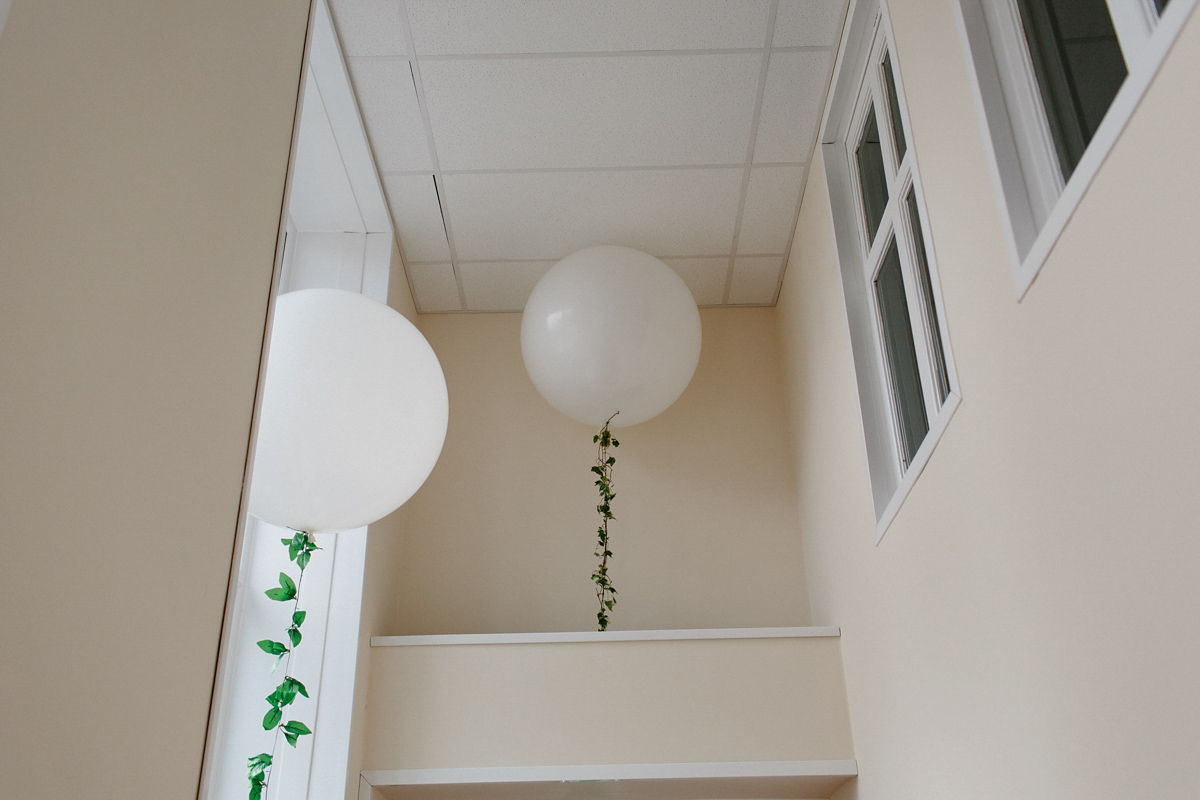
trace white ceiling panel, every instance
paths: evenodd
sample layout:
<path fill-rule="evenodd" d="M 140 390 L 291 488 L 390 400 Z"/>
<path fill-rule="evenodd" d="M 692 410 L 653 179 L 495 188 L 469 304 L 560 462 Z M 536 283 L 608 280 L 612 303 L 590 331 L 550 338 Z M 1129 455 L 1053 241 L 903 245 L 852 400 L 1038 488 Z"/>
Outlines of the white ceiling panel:
<path fill-rule="evenodd" d="M 346 56 L 382 56 L 407 55 L 398 0 L 330 0 L 330 7 Z"/>
<path fill-rule="evenodd" d="M 775 53 L 771 55 L 763 99 L 754 158 L 755 163 L 794 162 L 807 161 L 810 157 L 822 113 L 825 94 L 830 77 L 832 53 L 823 51 Z"/>
<path fill-rule="evenodd" d="M 683 280 L 690 290 L 697 304 L 704 306 L 718 305 L 722 303 L 725 281 L 729 262 L 728 257 L 711 257 L 707 258 L 669 258 L 664 260 Z"/>
<path fill-rule="evenodd" d="M 389 175 L 384 177 L 384 187 L 393 215 L 398 241 L 406 263 L 426 261 L 450 261 L 450 253 L 435 185 L 431 175 Z"/>
<path fill-rule="evenodd" d="M 752 169 L 736 253 L 745 255 L 785 254 L 790 242 L 804 175 L 804 167 L 759 167 Z"/>
<path fill-rule="evenodd" d="M 766 0 L 731 2 L 724 0 L 497 0 L 482 2 L 469 0 L 406 0 L 418 55 L 447 54 L 635 51 L 730 48 L 760 48 L 764 46 L 770 3 Z"/>
<path fill-rule="evenodd" d="M 780 0 L 777 15 L 773 41 L 774 47 L 811 46 L 821 46 L 834 47 L 838 44 L 846 9 L 846 0 Z"/>
<path fill-rule="evenodd" d="M 812 151 L 847 0 L 330 0 L 401 247 L 421 311 L 517 310 L 549 264 L 583 247 L 601 244 L 627 245 L 668 260 L 702 305 L 772 304 Z M 328 106 L 334 136 L 342 143 L 334 108 Z"/>
<path fill-rule="evenodd" d="M 409 64 L 407 60 L 354 58 L 349 61 L 350 70 L 378 167 L 381 172 L 400 171 L 427 171 L 432 169 L 430 152 Z"/>
<path fill-rule="evenodd" d="M 323 102 L 311 72 L 306 82 L 296 152 L 289 211 L 298 229 L 305 231 L 366 231 L 343 160 Z"/>
<path fill-rule="evenodd" d="M 448 262 L 435 264 L 410 264 L 406 265 L 413 286 L 415 303 L 420 313 L 436 313 L 462 310 L 452 265 Z"/>
<path fill-rule="evenodd" d="M 729 300 L 730 304 L 747 304 L 768 305 L 774 303 L 777 285 L 784 263 L 784 257 L 735 257 Z"/>
<path fill-rule="evenodd" d="M 466 260 L 525 259 L 557 259 L 588 246 L 604 244 L 626 245 L 659 256 L 696 256 L 729 253 L 743 170 L 709 169 L 461 174 L 446 177 L 448 207 L 458 258 Z"/>
<path fill-rule="evenodd" d="M 468 311 L 522 311 L 531 292 L 538 281 L 556 262 L 551 260 L 528 262 L 498 262 L 486 263 L 468 262 L 460 263 L 459 267 Z"/>
<path fill-rule="evenodd" d="M 743 163 L 746 155 L 761 64 L 761 54 L 702 55 L 601 58 L 498 59 L 421 62 L 421 74 L 440 164 L 443 170 L 508 169 L 721 164 Z"/>

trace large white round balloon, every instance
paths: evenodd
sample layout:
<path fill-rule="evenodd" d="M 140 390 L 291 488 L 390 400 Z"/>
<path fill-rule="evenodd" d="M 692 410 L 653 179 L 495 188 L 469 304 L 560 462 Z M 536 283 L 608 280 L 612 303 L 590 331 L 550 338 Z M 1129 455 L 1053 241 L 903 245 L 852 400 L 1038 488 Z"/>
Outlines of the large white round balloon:
<path fill-rule="evenodd" d="M 250 513 L 273 524 L 308 531 L 344 530 L 364 526 L 390 513 L 410 498 L 430 474 L 441 451 L 447 429 L 448 399 L 444 376 L 432 348 L 417 329 L 398 312 L 363 295 L 331 289 L 309 289 L 283 295 L 277 300 L 264 386 L 249 505 Z"/>
<path fill-rule="evenodd" d="M 597 427 L 619 411 L 612 425 L 624 427 L 646 421 L 666 409 L 682 394 L 696 369 L 701 348 L 701 325 L 695 301 L 685 283 L 661 261 L 640 251 L 618 246 L 598 246 L 579 251 L 556 263 L 536 285 L 525 307 L 521 329 L 522 354 L 528 372 L 536 388 L 552 406 L 572 419 Z"/>

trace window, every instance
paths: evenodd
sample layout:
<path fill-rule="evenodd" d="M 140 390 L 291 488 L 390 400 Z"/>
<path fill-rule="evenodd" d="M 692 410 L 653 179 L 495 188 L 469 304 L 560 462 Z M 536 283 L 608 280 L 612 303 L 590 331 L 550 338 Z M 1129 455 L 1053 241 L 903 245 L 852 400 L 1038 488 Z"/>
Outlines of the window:
<path fill-rule="evenodd" d="M 844 59 L 834 82 L 831 112 L 822 138 L 854 355 L 875 504 L 877 541 L 881 538 L 929 457 L 959 400 L 949 351 L 915 159 L 903 99 L 903 90 L 884 9 L 875 3 L 860 4 L 850 24 Z"/>
<path fill-rule="evenodd" d="M 960 28 L 974 82 L 981 120 L 992 155 L 995 181 L 1005 215 L 1018 298 L 1024 295 L 1083 194 L 1152 79 L 1196 0 L 1004 0 L 957 0 Z"/>

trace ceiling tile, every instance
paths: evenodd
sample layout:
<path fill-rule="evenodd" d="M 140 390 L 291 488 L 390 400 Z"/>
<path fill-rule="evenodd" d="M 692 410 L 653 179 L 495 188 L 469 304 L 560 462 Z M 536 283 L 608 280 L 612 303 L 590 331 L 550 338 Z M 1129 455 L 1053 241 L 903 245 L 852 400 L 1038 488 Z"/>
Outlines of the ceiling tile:
<path fill-rule="evenodd" d="M 369 56 L 408 55 L 397 0 L 330 0 L 330 7 L 345 56 Z"/>
<path fill-rule="evenodd" d="M 519 262 L 461 263 L 459 267 L 468 311 L 522 311 L 531 292 L 539 280 L 556 262 L 549 261 Z"/>
<path fill-rule="evenodd" d="M 781 257 L 735 257 L 729 300 L 730 304 L 746 304 L 769 305 L 774 303 L 780 274 L 785 260 Z"/>
<path fill-rule="evenodd" d="M 414 292 L 414 300 L 419 313 L 432 313 L 462 310 L 452 265 L 448 263 L 437 264 L 410 264 L 406 266 Z"/>
<path fill-rule="evenodd" d="M 783 254 L 788 249 L 796 216 L 804 174 L 804 167 L 759 167 L 752 168 L 736 253 L 748 255 Z"/>
<path fill-rule="evenodd" d="M 469 0 L 408 0 L 407 4 L 416 48 L 419 55 L 447 54 L 582 52 L 731 48 L 761 48 L 764 44 L 770 3 L 766 0 L 605 0 L 494 0 L 482 3 Z"/>
<path fill-rule="evenodd" d="M 422 80 L 441 169 L 448 170 L 733 164 L 745 161 L 761 63 L 759 54 L 721 54 L 713 55 L 429 61 L 421 64 Z"/>
<path fill-rule="evenodd" d="M 780 0 L 773 37 L 773 47 L 804 46 L 836 46 L 839 42 L 846 6 L 845 0 Z"/>
<path fill-rule="evenodd" d="M 691 291 L 696 303 L 701 306 L 718 305 L 722 303 L 725 282 L 729 260 L 727 256 L 721 257 L 693 258 L 668 258 L 663 261 L 680 276 Z"/>
<path fill-rule="evenodd" d="M 458 258 L 466 260 L 525 259 L 558 259 L 587 246 L 618 243 L 659 256 L 696 256 L 729 253 L 743 169 L 712 169 L 465 174 L 446 176 L 448 212 L 453 226 Z"/>
<path fill-rule="evenodd" d="M 432 169 L 428 144 L 409 65 L 404 59 L 349 59 L 349 66 L 356 93 L 368 132 L 378 169 L 382 172 L 397 171 L 423 171 Z"/>
<path fill-rule="evenodd" d="M 451 259 L 436 189 L 432 175 L 387 175 L 382 179 L 397 231 L 397 237 L 406 263 L 428 261 L 446 261 Z"/>
<path fill-rule="evenodd" d="M 777 52 L 771 55 L 761 111 L 754 157 L 755 163 L 787 162 L 801 162 L 809 160 L 822 113 L 825 94 L 830 77 L 831 52 Z"/>

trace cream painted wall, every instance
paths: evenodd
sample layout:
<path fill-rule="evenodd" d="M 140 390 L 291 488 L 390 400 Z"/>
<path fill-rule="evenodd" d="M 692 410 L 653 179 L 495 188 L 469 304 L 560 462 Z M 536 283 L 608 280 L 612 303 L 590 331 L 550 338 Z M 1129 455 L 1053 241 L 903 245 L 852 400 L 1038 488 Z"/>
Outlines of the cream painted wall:
<path fill-rule="evenodd" d="M 372 680 L 366 770 L 607 764 L 626 764 L 853 759 L 837 637 L 396 646 L 372 648 Z"/>
<path fill-rule="evenodd" d="M 309 3 L 301 1 L 187 3 L 16 0 L 0 41 L 0 517 L 0 797 L 195 798 L 244 472 Z"/>
<path fill-rule="evenodd" d="M 445 449 L 427 484 L 393 517 L 402 534 L 393 574 L 398 598 L 387 633 L 443 633 L 593 629 L 596 602 L 589 576 L 594 568 L 595 495 L 589 468 L 595 459 L 594 431 L 559 414 L 539 397 L 525 373 L 519 346 L 520 314 L 422 315 L 418 323 L 442 361 L 450 392 L 450 424 Z M 784 625 L 806 625 L 808 613 L 799 540 L 795 530 L 795 499 L 776 330 L 771 309 L 702 310 L 704 348 L 694 381 L 675 405 L 656 419 L 620 432 L 617 455 L 613 579 L 620 595 L 611 626 L 622 629 Z"/>
<path fill-rule="evenodd" d="M 1200 797 L 1200 536 L 1200 422 L 1196 411 L 1200 384 L 1200 238 L 1196 136 L 1200 123 L 1200 23 L 1193 17 L 1024 301 L 1016 302 L 998 213 L 951 7 L 945 0 L 890 0 L 898 66 L 907 92 L 963 403 L 895 522 L 877 548 L 850 350 L 821 163 L 814 166 L 778 311 L 795 443 L 798 497 L 814 623 L 839 625 L 860 778 L 837 796 L 864 800 Z"/>

